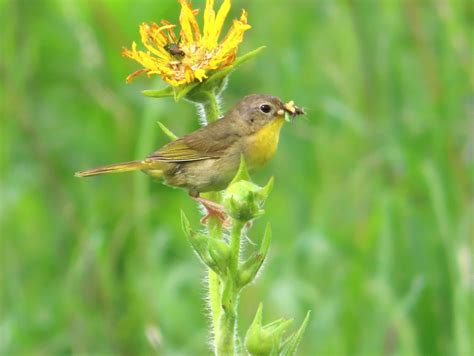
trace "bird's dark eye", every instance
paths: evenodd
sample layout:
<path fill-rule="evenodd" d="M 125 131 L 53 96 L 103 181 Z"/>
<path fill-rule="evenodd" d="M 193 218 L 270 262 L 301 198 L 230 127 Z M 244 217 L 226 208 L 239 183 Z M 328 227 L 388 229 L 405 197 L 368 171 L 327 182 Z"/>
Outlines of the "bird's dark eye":
<path fill-rule="evenodd" d="M 267 104 L 262 104 L 259 109 L 260 109 L 260 111 L 267 114 L 268 113 L 271 111 L 271 106 Z"/>

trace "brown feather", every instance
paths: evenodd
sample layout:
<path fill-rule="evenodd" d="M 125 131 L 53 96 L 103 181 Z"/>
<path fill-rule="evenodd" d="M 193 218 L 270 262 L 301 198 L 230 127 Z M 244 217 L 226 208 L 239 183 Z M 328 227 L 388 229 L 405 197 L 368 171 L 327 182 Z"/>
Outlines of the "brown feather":
<path fill-rule="evenodd" d="M 227 149 L 237 142 L 241 135 L 236 126 L 235 120 L 230 118 L 224 117 L 190 134 L 184 136 L 166 145 L 149 156 L 148 159 L 153 160 L 169 162 L 186 162 L 220 158 L 224 155 Z"/>
<path fill-rule="evenodd" d="M 76 177 L 85 177 L 103 174 L 110 173 L 120 173 L 124 172 L 144 169 L 149 168 L 149 164 L 140 160 L 136 160 L 138 161 L 133 161 L 125 162 L 103 166 L 88 170 L 77 172 L 75 174 Z"/>

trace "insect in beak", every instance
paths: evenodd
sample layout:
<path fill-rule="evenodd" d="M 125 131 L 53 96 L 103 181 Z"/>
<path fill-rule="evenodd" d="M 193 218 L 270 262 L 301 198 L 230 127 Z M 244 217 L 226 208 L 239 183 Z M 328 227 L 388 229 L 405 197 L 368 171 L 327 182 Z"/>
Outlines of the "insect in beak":
<path fill-rule="evenodd" d="M 290 102 L 284 104 L 282 109 L 279 110 L 278 113 L 279 114 L 284 112 L 285 116 L 285 121 L 290 122 L 292 117 L 293 118 L 298 115 L 302 115 L 304 114 L 304 110 L 294 105 L 294 101 L 290 101 Z"/>

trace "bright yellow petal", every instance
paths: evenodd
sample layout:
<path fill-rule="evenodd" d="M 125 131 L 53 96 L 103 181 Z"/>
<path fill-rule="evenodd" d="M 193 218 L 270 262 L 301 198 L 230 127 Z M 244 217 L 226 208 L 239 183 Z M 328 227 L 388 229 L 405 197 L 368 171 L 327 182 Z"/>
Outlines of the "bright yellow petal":
<path fill-rule="evenodd" d="M 201 83 L 206 77 L 207 79 L 206 70 L 202 69 L 198 69 L 194 71 L 194 75 Z"/>
<path fill-rule="evenodd" d="M 185 69 L 184 76 L 185 82 L 186 82 L 190 83 L 194 81 L 194 72 L 191 68 L 187 67 Z"/>
<path fill-rule="evenodd" d="M 241 20 L 234 20 L 231 28 L 226 35 L 223 40 L 221 44 L 221 48 L 220 53 L 224 54 L 232 51 L 237 50 L 238 45 L 243 41 L 244 32 L 252 27 L 246 23 L 246 16 L 245 12 L 244 10 L 242 15 Z M 245 21 L 242 21 L 243 18 Z"/>
<path fill-rule="evenodd" d="M 169 53 L 160 45 L 161 41 L 156 44 L 150 42 L 150 41 L 154 42 L 154 37 L 158 38 L 157 33 L 153 34 L 149 25 L 144 22 L 140 27 L 140 32 L 141 40 L 143 44 L 150 52 L 159 57 L 165 59 L 170 58 Z M 157 30 L 161 32 L 161 29 Z"/>
<path fill-rule="evenodd" d="M 165 30 L 169 32 L 176 26 L 171 24 L 159 27 L 155 24 L 154 23 L 150 32 L 150 36 L 152 37 L 154 44 L 155 42 L 156 47 L 162 49 L 168 42 L 169 44 L 169 38 L 165 34 Z"/>
<path fill-rule="evenodd" d="M 191 24 L 192 18 L 193 18 L 195 22 L 195 17 L 193 13 L 187 0 L 179 0 L 182 8 L 180 13 L 179 20 L 181 27 L 181 41 L 184 45 L 188 45 L 193 43 L 193 36 Z"/>
<path fill-rule="evenodd" d="M 203 37 L 203 45 L 207 48 L 212 48 L 212 44 L 208 41 L 212 38 L 213 29 L 214 27 L 215 17 L 214 4 L 214 0 L 206 0 L 206 5 L 204 13 Z"/>
<path fill-rule="evenodd" d="M 136 43 L 132 43 L 132 49 L 123 49 L 122 54 L 126 57 L 133 59 L 142 65 L 144 68 L 128 76 L 128 81 L 145 72 L 147 76 L 158 75 L 166 82 L 173 86 L 177 86 L 198 81 L 205 81 L 210 70 L 217 70 L 232 64 L 236 57 L 238 46 L 242 41 L 245 33 L 250 27 L 247 23 L 247 12 L 243 10 L 240 19 L 235 20 L 225 36 L 219 44 L 219 38 L 223 31 L 223 26 L 230 10 L 232 0 L 223 0 L 217 14 L 214 8 L 215 0 L 206 0 L 203 23 L 203 30 L 202 35 L 197 20 L 198 10 L 193 10 L 189 0 L 177 0 L 181 4 L 179 39 L 175 34 L 174 30 L 176 26 L 164 20 L 161 21 L 161 27 L 154 23 L 150 24 L 143 23 L 139 29 L 141 39 L 146 51 L 138 51 Z M 167 45 L 174 44 L 185 54 L 173 54 Z"/>
<path fill-rule="evenodd" d="M 198 23 L 196 19 L 196 15 L 199 13 L 199 9 L 193 10 L 190 3 L 186 3 L 186 5 L 182 9 L 186 14 L 186 16 L 193 31 L 194 35 L 194 41 L 192 42 L 199 44 L 201 39 L 200 29 Z"/>
<path fill-rule="evenodd" d="M 219 10 L 218 11 L 212 31 L 211 37 L 209 41 L 212 47 L 216 47 L 225 19 L 227 16 L 231 6 L 231 1 L 229 0 L 224 0 Z"/>
<path fill-rule="evenodd" d="M 178 43 L 179 41 L 174 32 L 174 27 L 176 27 L 176 25 L 172 25 L 169 21 L 165 20 L 161 20 L 161 24 L 164 26 L 174 26 L 172 27 L 168 27 L 166 28 L 168 35 L 168 40 L 170 37 L 173 43 Z"/>

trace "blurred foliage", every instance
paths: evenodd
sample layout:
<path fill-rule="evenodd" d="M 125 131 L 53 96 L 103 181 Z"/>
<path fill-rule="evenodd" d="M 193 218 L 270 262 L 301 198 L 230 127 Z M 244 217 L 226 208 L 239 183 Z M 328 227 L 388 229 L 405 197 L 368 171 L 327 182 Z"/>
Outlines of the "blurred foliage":
<path fill-rule="evenodd" d="M 267 204 L 267 219 L 273 223 L 273 242 L 266 268 L 258 283 L 243 291 L 240 309 L 242 330 L 247 329 L 260 301 L 265 302 L 265 321 L 288 315 L 302 320 L 307 309 L 314 311 L 299 350 L 302 355 L 462 355 L 473 354 L 473 155 L 473 35 L 474 9 L 471 1 L 357 0 L 234 1 L 233 17 L 246 7 L 252 27 L 240 53 L 267 44 L 267 50 L 233 74 L 224 98 L 226 109 L 244 95 L 256 92 L 271 93 L 306 107 L 307 117 L 284 127 L 278 154 L 269 166 L 253 178 L 261 185 L 273 174 L 276 184 Z M 72 176 L 76 170 L 143 157 L 167 141 L 156 123 L 158 119 L 179 136 L 199 127 L 194 107 L 188 102 L 145 98 L 139 91 L 163 87 L 163 83 L 142 78 L 127 86 L 124 78 L 138 67 L 120 56 L 120 48 L 138 40 L 138 26 L 142 21 L 177 20 L 176 1 L 126 0 L 1 0 L 0 4 L 1 210 L 1 268 L 0 353 L 4 355 L 103 354 L 133 354 L 196 355 L 209 353 L 203 282 L 205 273 L 180 230 L 180 208 L 196 223 L 199 217 L 195 203 L 182 191 L 167 188 L 138 173 L 115 175 L 80 180 Z M 255 236 L 262 236 L 264 222 L 257 222 Z M 194 1 L 195 6 L 203 9 L 204 1 Z"/>

